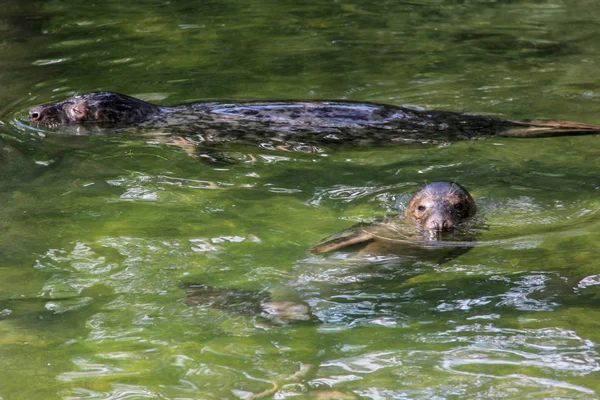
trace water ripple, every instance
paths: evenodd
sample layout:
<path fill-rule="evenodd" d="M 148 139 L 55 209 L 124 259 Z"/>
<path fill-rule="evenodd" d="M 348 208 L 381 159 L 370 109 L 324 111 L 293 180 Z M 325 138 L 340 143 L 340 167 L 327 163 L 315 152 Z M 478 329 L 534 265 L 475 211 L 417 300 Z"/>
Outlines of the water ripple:
<path fill-rule="evenodd" d="M 390 201 L 389 197 L 387 192 L 392 189 L 396 189 L 407 186 L 409 184 L 403 183 L 401 184 L 378 186 L 362 186 L 334 185 L 334 187 L 318 189 L 313 197 L 307 201 L 307 204 L 314 205 L 320 205 L 325 200 L 332 200 L 347 203 L 379 193 L 383 196 L 382 200 L 386 202 Z"/>
<path fill-rule="evenodd" d="M 558 328 L 528 329 L 507 329 L 490 325 L 473 324 L 460 326 L 448 331 L 413 335 L 412 339 L 421 344 L 415 346 L 420 350 L 369 351 L 361 346 L 345 349 L 351 355 L 322 362 L 316 377 L 308 383 L 312 387 L 344 387 L 350 382 L 360 380 L 362 390 L 353 392 L 367 398 L 413 398 L 463 396 L 472 393 L 473 385 L 478 387 L 478 393 L 485 398 L 485 392 L 494 397 L 499 393 L 506 394 L 519 388 L 517 398 L 525 398 L 527 393 L 535 393 L 535 398 L 587 398 L 595 392 L 590 388 L 569 382 L 566 378 L 584 376 L 600 371 L 600 356 L 591 341 L 581 338 L 573 330 Z M 402 377 L 398 389 L 388 389 L 378 386 L 378 378 L 390 375 Z M 441 350 L 442 346 L 452 346 L 446 350 Z M 427 368 L 428 374 L 423 375 L 423 368 Z M 428 350 L 432 346 L 436 349 Z"/>
<path fill-rule="evenodd" d="M 401 357 L 398 357 L 398 354 L 394 352 L 378 352 L 380 353 L 367 354 L 361 356 L 329 361 L 321 364 L 321 367 L 338 367 L 345 371 L 355 373 L 372 373 L 383 368 L 402 365 Z"/>
<path fill-rule="evenodd" d="M 547 373 L 552 370 L 556 373 L 578 376 L 586 375 L 600 370 L 600 355 L 596 350 L 594 343 L 577 335 L 576 331 L 560 328 L 522 329 L 501 328 L 490 324 L 483 325 L 478 323 L 470 325 L 459 325 L 454 329 L 435 333 L 415 336 L 416 341 L 432 344 L 458 344 L 458 346 L 442 353 L 441 362 L 443 368 L 454 373 L 477 374 L 500 377 L 513 376 L 509 369 L 503 367 L 513 367 L 517 370 L 522 370 L 522 366 L 537 367 L 540 373 Z M 502 370 L 492 367 L 503 366 Z M 478 368 L 472 368 L 476 364 Z M 493 366 L 487 369 L 487 365 Z"/>
<path fill-rule="evenodd" d="M 71 360 L 77 370 L 63 373 L 56 378 L 61 381 L 73 381 L 82 379 L 97 378 L 105 376 L 118 377 L 139 375 L 139 372 L 128 372 L 121 368 L 93 362 L 82 358 L 76 358 Z"/>
<path fill-rule="evenodd" d="M 112 390 L 108 391 L 96 391 L 89 389 L 75 387 L 67 391 L 63 392 L 63 398 L 67 400 L 93 399 L 94 400 L 118 400 L 135 399 L 150 398 L 154 399 L 159 398 L 158 394 L 142 386 L 136 385 L 112 384 Z"/>

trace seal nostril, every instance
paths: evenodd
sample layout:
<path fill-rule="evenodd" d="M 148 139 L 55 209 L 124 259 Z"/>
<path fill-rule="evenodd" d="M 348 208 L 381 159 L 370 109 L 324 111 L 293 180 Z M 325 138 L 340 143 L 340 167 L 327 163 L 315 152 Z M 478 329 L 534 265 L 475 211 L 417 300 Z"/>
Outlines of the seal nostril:
<path fill-rule="evenodd" d="M 30 114 L 30 118 L 35 121 L 39 119 L 39 113 L 35 112 L 33 112 Z"/>

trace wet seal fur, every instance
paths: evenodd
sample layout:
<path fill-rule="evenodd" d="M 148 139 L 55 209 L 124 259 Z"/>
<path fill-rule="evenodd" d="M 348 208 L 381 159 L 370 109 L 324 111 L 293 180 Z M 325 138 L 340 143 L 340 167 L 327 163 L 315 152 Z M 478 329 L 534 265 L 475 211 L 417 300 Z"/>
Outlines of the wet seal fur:
<path fill-rule="evenodd" d="M 407 250 L 412 240 L 420 240 L 433 243 L 444 237 L 444 233 L 456 230 L 463 222 L 475 216 L 477 208 L 475 202 L 469 192 L 458 183 L 441 181 L 427 184 L 420 189 L 412 198 L 406 208 L 403 217 L 397 216 L 382 219 L 369 223 L 361 223 L 324 239 L 310 248 L 309 252 L 314 255 L 326 253 L 360 245 L 365 247 L 361 252 L 372 253 L 381 253 L 396 246 L 399 253 Z M 415 236 L 415 229 L 420 232 L 419 236 Z"/>
<path fill-rule="evenodd" d="M 128 96 L 110 92 L 92 92 L 57 103 L 33 108 L 29 113 L 30 120 L 34 125 L 47 128 L 88 127 L 115 129 L 158 130 L 164 133 L 196 137 L 199 142 L 245 141 L 256 142 L 267 140 L 293 141 L 308 144 L 348 144 L 371 145 L 444 142 L 475 139 L 496 136 L 527 138 L 558 136 L 596 134 L 600 132 L 600 127 L 583 123 L 564 121 L 551 121 L 502 120 L 498 118 L 446 111 L 422 110 L 407 107 L 370 103 L 343 101 L 278 101 L 256 102 L 203 102 L 172 107 L 162 107 Z"/>

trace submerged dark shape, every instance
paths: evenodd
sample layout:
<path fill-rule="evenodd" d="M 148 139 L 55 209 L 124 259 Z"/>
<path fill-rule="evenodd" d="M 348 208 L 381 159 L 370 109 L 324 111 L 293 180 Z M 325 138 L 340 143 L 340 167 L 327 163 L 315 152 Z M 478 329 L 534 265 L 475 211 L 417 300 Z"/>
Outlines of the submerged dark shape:
<path fill-rule="evenodd" d="M 29 114 L 31 121 L 41 127 L 58 128 L 74 125 L 92 125 L 107 128 L 155 130 L 171 134 L 199 136 L 201 141 L 215 142 L 232 140 L 257 142 L 264 140 L 279 140 L 313 144 L 346 143 L 367 144 L 393 144 L 464 140 L 495 136 L 520 137 L 526 138 L 535 137 L 593 134 L 600 132 L 600 127 L 581 123 L 564 121 L 512 121 L 491 117 L 444 111 L 420 110 L 400 106 L 342 101 L 280 101 L 258 102 L 207 102 L 171 107 L 160 107 L 132 97 L 109 92 L 94 92 L 74 97 L 56 104 L 34 107 Z"/>
<path fill-rule="evenodd" d="M 270 293 L 263 291 L 218 288 L 201 284 L 185 284 L 186 304 L 193 306 L 209 307 L 228 311 L 236 314 L 249 316 L 260 315 L 277 323 L 286 323 L 294 321 L 309 321 L 311 317 L 308 307 L 304 303 L 289 301 L 272 301 Z"/>
<path fill-rule="evenodd" d="M 312 254 L 320 254 L 342 249 L 351 246 L 359 245 L 366 246 L 364 251 L 370 253 L 381 253 L 388 251 L 401 253 L 409 250 L 410 244 L 416 240 L 423 240 L 435 245 L 436 241 L 443 238 L 444 234 L 455 230 L 461 223 L 475 215 L 476 207 L 474 200 L 466 189 L 456 182 L 431 182 L 421 188 L 418 193 L 413 196 L 406 208 L 403 218 L 399 216 L 390 217 L 369 223 L 361 223 L 324 239 L 309 249 Z"/>

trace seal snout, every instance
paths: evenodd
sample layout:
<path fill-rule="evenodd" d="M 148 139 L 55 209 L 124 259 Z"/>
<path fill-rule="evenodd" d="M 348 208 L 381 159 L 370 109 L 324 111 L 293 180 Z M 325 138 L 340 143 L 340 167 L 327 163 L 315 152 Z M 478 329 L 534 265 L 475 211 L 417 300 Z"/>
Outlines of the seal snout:
<path fill-rule="evenodd" d="M 446 231 L 451 230 L 454 228 L 454 224 L 449 220 L 434 220 L 425 225 L 425 229 L 437 231 Z"/>
<path fill-rule="evenodd" d="M 36 107 L 30 110 L 29 113 L 29 117 L 31 121 L 36 122 L 40 122 L 45 118 L 43 117 L 49 114 L 45 107 L 39 106 L 41 107 Z"/>
<path fill-rule="evenodd" d="M 437 211 L 439 212 L 434 212 L 427 218 L 423 221 L 422 226 L 423 229 L 428 230 L 440 232 L 443 231 L 449 231 L 455 229 L 458 224 L 461 221 L 449 212 L 443 212 L 443 210 Z"/>
<path fill-rule="evenodd" d="M 53 106 L 39 106 L 34 108 L 29 111 L 29 115 L 30 121 L 35 122 L 41 124 L 50 125 L 58 121 L 60 117 L 60 111 L 57 107 Z"/>

